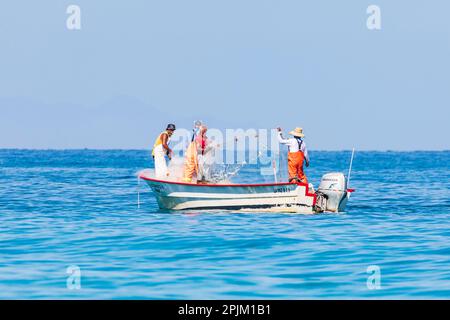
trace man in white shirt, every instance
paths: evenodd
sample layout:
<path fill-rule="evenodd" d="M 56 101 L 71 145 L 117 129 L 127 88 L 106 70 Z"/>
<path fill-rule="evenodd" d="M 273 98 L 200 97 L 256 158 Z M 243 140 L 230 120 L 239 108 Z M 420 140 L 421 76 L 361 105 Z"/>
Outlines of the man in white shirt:
<path fill-rule="evenodd" d="M 169 146 L 170 139 L 174 132 L 175 132 L 176 128 L 174 124 L 168 124 L 166 130 L 160 133 L 156 139 L 152 151 L 152 155 L 154 160 L 155 168 L 155 177 L 159 179 L 167 178 L 169 175 L 169 173 L 165 157 L 167 156 L 170 160 L 172 155 L 172 151 Z"/>
<path fill-rule="evenodd" d="M 299 182 L 308 184 L 307 178 L 303 170 L 303 163 L 305 163 L 307 168 L 309 165 L 309 157 L 305 142 L 303 140 L 304 135 L 302 128 L 298 128 L 288 133 L 294 137 L 292 138 L 284 139 L 282 133 L 282 129 L 277 127 L 278 133 L 278 139 L 279 143 L 287 145 L 289 150 L 288 155 L 288 160 L 289 182 L 297 183 Z"/>

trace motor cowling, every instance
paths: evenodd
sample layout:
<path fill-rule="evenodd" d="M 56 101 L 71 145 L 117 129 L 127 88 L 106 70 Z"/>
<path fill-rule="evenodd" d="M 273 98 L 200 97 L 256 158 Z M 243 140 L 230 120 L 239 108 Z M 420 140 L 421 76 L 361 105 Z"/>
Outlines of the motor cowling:
<path fill-rule="evenodd" d="M 337 172 L 332 173 L 328 173 L 323 176 L 317 191 L 317 211 L 323 211 L 340 212 L 344 210 L 348 199 L 347 194 L 346 184 L 346 180 L 344 174 Z"/>

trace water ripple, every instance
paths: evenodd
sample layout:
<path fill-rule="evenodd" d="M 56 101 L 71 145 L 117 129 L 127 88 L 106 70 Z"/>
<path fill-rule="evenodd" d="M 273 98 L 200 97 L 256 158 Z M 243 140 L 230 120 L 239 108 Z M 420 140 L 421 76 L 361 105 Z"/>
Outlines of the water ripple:
<path fill-rule="evenodd" d="M 112 298 L 186 299 L 227 298 L 279 299 L 318 298 L 450 298 L 450 187 L 449 152 L 421 153 L 363 152 L 356 155 L 352 184 L 358 190 L 352 197 L 346 213 L 313 215 L 223 213 L 219 212 L 161 213 L 150 190 L 141 184 L 141 208 L 137 209 L 137 182 L 134 173 L 150 165 L 147 151 L 98 151 L 92 150 L 60 151 L 0 150 L 0 298 L 76 299 L 81 298 L 107 299 Z M 308 171 L 309 179 L 317 185 L 321 175 L 327 171 L 344 170 L 348 162 L 349 152 L 310 152 L 315 164 Z M 66 270 L 71 264 L 81 268 L 81 290 L 69 290 L 66 285 L 67 275 Z M 379 266 L 381 273 L 381 289 L 368 290 L 368 266 Z M 253 170 L 242 170 L 243 179 L 252 179 Z"/>

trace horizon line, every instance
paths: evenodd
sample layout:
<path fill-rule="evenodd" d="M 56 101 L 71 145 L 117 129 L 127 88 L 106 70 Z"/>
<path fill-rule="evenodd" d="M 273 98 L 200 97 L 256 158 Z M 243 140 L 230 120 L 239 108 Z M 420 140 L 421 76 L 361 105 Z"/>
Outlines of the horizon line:
<path fill-rule="evenodd" d="M 5 147 L 0 147 L 0 151 L 10 150 L 25 151 L 89 151 L 151 151 L 151 149 L 137 148 L 27 148 Z M 450 149 L 386 149 L 356 149 L 355 147 L 355 152 L 449 152 Z M 343 152 L 352 151 L 352 149 L 310 149 L 307 151 L 314 152 Z M 258 151 L 255 149 L 237 150 L 235 148 L 234 151 Z M 223 149 L 223 151 L 233 151 L 233 149 Z"/>

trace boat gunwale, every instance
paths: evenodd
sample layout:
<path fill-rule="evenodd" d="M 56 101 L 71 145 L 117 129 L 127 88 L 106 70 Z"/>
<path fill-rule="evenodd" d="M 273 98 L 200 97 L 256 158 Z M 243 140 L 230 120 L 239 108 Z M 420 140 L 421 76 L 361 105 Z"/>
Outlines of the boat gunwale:
<path fill-rule="evenodd" d="M 192 183 L 173 181 L 161 180 L 147 177 L 143 175 L 139 175 L 138 177 L 144 180 L 162 183 L 191 186 L 212 187 L 252 187 L 275 186 L 281 186 L 290 185 L 305 186 L 309 192 L 309 185 L 305 183 L 295 183 L 287 182 L 273 183 L 251 184 L 202 184 Z"/>

